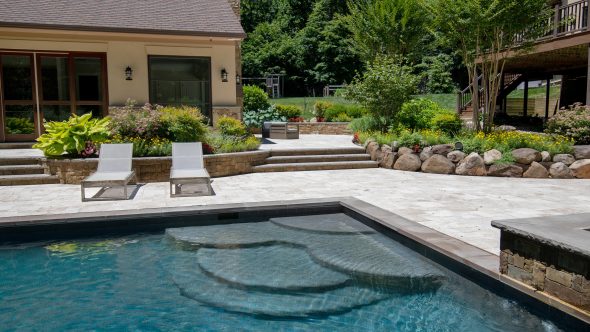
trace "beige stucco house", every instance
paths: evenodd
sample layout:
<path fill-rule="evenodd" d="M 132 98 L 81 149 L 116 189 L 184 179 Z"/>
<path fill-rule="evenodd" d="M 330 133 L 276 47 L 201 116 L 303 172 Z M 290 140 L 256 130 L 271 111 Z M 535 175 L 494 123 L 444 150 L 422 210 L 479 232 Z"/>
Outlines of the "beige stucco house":
<path fill-rule="evenodd" d="M 109 108 L 124 105 L 129 97 L 139 104 L 148 103 L 168 105 L 197 105 L 212 121 L 222 114 L 237 116 L 241 115 L 240 54 L 240 42 L 246 36 L 239 21 L 239 0 L 125 0 L 9 0 L 0 4 L 0 141 L 30 141 L 42 134 L 44 120 L 65 120 L 72 114 L 92 113 L 98 116 L 108 115 Z"/>

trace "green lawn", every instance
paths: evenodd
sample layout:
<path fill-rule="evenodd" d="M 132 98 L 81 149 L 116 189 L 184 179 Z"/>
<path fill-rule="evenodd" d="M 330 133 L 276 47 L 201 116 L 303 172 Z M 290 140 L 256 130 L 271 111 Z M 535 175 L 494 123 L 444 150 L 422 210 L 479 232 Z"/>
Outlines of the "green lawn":
<path fill-rule="evenodd" d="M 332 96 L 328 97 L 304 97 L 282 98 L 272 99 L 271 104 L 295 105 L 299 107 L 303 110 L 303 117 L 307 119 L 314 117 L 312 113 L 314 105 L 317 101 L 323 101 L 338 104 L 354 104 L 354 102 L 345 99 L 341 97 L 335 97 Z M 424 98 L 432 100 L 444 108 L 455 110 L 456 108 L 456 94 L 427 94 L 425 95 L 417 95 L 416 98 Z"/>
<path fill-rule="evenodd" d="M 528 94 L 529 98 L 545 98 L 546 88 L 547 87 L 539 87 L 535 88 L 529 88 L 529 90 Z M 523 98 L 524 96 L 524 89 L 518 89 L 511 92 L 508 96 L 508 98 Z M 551 87 L 550 92 L 551 99 L 552 98 L 559 98 L 560 94 L 560 88 L 561 87 L 557 86 L 555 87 Z"/>

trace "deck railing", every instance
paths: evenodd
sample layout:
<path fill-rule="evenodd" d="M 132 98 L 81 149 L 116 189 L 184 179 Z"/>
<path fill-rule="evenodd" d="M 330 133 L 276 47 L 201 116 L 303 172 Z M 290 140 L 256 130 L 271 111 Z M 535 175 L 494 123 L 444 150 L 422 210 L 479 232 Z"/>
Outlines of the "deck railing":
<path fill-rule="evenodd" d="M 589 0 L 584 0 L 566 5 L 556 5 L 554 8 L 553 14 L 546 22 L 542 23 L 542 27 L 537 27 L 545 30 L 545 34 L 535 40 L 540 41 L 544 41 L 561 37 L 581 32 L 588 31 L 589 4 Z M 520 44 L 527 40 L 527 31 L 516 35 L 515 40 L 516 44 Z"/>

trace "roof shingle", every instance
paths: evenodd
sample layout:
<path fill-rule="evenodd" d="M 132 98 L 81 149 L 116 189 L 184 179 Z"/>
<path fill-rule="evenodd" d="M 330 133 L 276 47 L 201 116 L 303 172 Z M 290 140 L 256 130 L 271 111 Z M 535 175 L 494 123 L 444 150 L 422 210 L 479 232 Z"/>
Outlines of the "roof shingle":
<path fill-rule="evenodd" d="M 210 36 L 246 37 L 239 21 L 227 0 L 7 0 L 0 2 L 0 26 L 67 29 L 74 30 L 155 33 L 189 35 Z"/>

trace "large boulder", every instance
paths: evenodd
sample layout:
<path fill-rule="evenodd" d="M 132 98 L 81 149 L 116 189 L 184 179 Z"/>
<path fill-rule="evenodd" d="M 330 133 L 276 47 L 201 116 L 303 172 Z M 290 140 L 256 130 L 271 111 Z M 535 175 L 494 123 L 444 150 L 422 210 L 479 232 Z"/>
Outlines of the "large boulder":
<path fill-rule="evenodd" d="M 570 170 L 571 170 L 573 175 L 577 178 L 586 179 L 590 179 L 590 159 L 581 159 L 583 160 L 578 160 L 569 166 Z"/>
<path fill-rule="evenodd" d="M 489 167 L 488 174 L 489 176 L 506 177 L 522 177 L 523 172 L 523 168 L 519 166 L 512 164 L 495 164 Z"/>
<path fill-rule="evenodd" d="M 550 162 L 551 160 L 551 154 L 547 151 L 542 151 L 541 154 L 541 161 L 544 162 Z"/>
<path fill-rule="evenodd" d="M 419 170 L 421 166 L 421 161 L 417 154 L 410 153 L 404 154 L 399 156 L 393 167 L 395 170 L 410 171 L 414 171 L 414 172 Z"/>
<path fill-rule="evenodd" d="M 579 146 L 574 146 L 574 154 L 576 159 L 590 159 L 590 145 L 577 145 Z"/>
<path fill-rule="evenodd" d="M 573 178 L 573 176 L 572 172 L 566 164 L 562 162 L 557 162 L 551 166 L 549 170 L 549 173 L 552 178 L 559 179 L 569 179 Z"/>
<path fill-rule="evenodd" d="M 451 161 L 455 163 L 457 163 L 464 159 L 466 156 L 466 154 L 464 152 L 460 151 L 451 151 L 447 156 L 447 158 Z"/>
<path fill-rule="evenodd" d="M 387 153 L 391 153 L 392 151 L 391 147 L 388 145 L 385 144 L 381 146 L 380 150 L 381 152 L 377 157 L 376 161 L 380 163 L 380 164 L 383 162 L 384 158 Z"/>
<path fill-rule="evenodd" d="M 401 155 L 409 154 L 413 154 L 413 150 L 409 148 L 405 147 L 401 147 L 398 149 L 398 153 L 401 157 Z"/>
<path fill-rule="evenodd" d="M 391 169 L 395 163 L 397 159 L 398 155 L 397 152 L 390 151 L 386 151 L 383 155 L 382 161 L 380 162 L 379 166 L 383 168 Z"/>
<path fill-rule="evenodd" d="M 445 157 L 438 154 L 433 155 L 424 162 L 421 167 L 421 170 L 426 173 L 445 174 L 453 174 L 455 170 L 455 164 Z"/>
<path fill-rule="evenodd" d="M 382 153 L 378 143 L 373 141 L 368 144 L 366 149 L 368 154 L 371 156 L 371 160 L 375 161 L 381 158 Z"/>
<path fill-rule="evenodd" d="M 528 178 L 547 178 L 549 177 L 549 173 L 545 167 L 539 163 L 534 161 L 533 161 L 527 171 L 523 173 L 523 177 Z"/>
<path fill-rule="evenodd" d="M 433 147 L 425 147 L 420 153 L 420 158 L 423 163 L 425 161 L 433 155 L 432 148 Z"/>
<path fill-rule="evenodd" d="M 494 149 L 484 152 L 484 159 L 485 165 L 491 165 L 495 163 L 496 161 L 501 159 L 502 158 L 502 154 L 499 150 L 495 149 Z"/>
<path fill-rule="evenodd" d="M 454 145 L 452 144 L 438 144 L 440 145 L 436 145 L 432 146 L 432 153 L 442 155 L 446 157 L 448 154 L 449 153 L 454 150 Z"/>
<path fill-rule="evenodd" d="M 574 163 L 576 160 L 574 156 L 570 154 L 557 154 L 553 157 L 553 161 L 555 162 L 559 162 L 563 163 L 568 166 Z"/>
<path fill-rule="evenodd" d="M 460 162 L 457 166 L 455 173 L 459 175 L 482 176 L 486 175 L 486 170 L 484 160 L 478 153 L 472 152 Z"/>
<path fill-rule="evenodd" d="M 521 148 L 512 151 L 512 154 L 515 159 L 516 162 L 521 164 L 530 165 L 533 161 L 540 162 L 542 159 L 541 153 L 538 151 L 534 149 L 528 148 Z"/>

